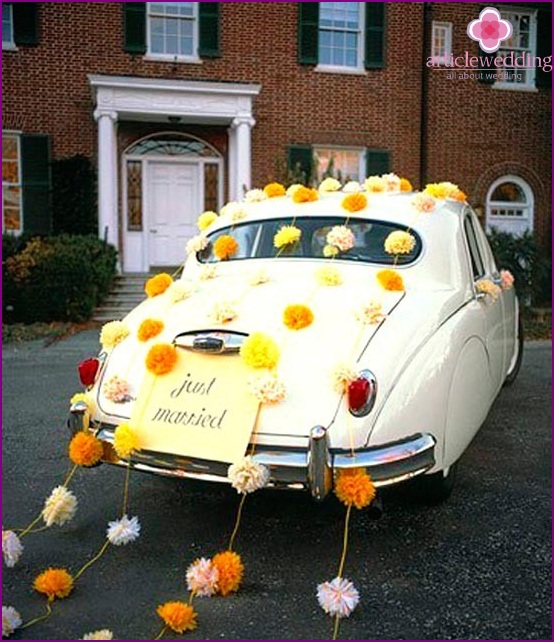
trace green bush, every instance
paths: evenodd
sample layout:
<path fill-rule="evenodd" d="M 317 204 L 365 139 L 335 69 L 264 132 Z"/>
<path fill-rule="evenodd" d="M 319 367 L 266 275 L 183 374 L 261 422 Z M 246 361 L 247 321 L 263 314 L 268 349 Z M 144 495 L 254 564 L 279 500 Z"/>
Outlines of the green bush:
<path fill-rule="evenodd" d="M 21 251 L 3 260 L 3 308 L 4 320 L 8 322 L 67 321 L 79 322 L 89 319 L 95 306 L 108 294 L 115 272 L 117 254 L 113 247 L 105 244 L 95 236 L 79 236 L 61 235 L 42 238 L 36 237 L 28 241 Z"/>
<path fill-rule="evenodd" d="M 509 269 L 515 277 L 515 285 L 520 301 L 526 306 L 534 306 L 548 304 L 551 299 L 551 258 L 540 253 L 533 234 L 527 231 L 521 237 L 492 229 L 488 236 L 489 241 L 499 269 Z"/>

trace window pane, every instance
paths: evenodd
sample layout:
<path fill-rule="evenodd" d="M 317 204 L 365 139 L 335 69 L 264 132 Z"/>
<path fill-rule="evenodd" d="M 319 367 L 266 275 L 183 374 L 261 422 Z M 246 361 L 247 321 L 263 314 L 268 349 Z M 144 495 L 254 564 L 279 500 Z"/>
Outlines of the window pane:
<path fill-rule="evenodd" d="M 127 206 L 128 230 L 138 231 L 142 231 L 142 163 L 139 161 L 127 161 Z"/>
<path fill-rule="evenodd" d="M 494 191 L 491 197 L 491 201 L 498 202 L 503 202 L 512 203 L 510 202 L 526 203 L 527 201 L 524 191 L 519 185 L 511 182 L 506 182 L 498 186 Z"/>
<path fill-rule="evenodd" d="M 11 231 L 19 231 L 21 228 L 21 217 L 20 204 L 21 196 L 19 187 L 8 186 L 3 186 L 3 203 L 4 229 Z"/>
<path fill-rule="evenodd" d="M 218 211 L 219 180 L 219 168 L 217 164 L 211 163 L 206 163 L 204 166 L 204 211 Z"/>

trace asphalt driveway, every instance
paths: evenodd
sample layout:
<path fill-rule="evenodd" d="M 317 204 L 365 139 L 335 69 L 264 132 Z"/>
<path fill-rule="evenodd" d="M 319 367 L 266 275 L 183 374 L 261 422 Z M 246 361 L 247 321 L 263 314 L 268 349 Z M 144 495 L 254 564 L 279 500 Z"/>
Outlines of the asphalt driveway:
<path fill-rule="evenodd" d="M 521 375 L 515 385 L 502 391 L 485 425 L 462 459 L 456 490 L 447 504 L 435 508 L 413 505 L 402 491 L 389 491 L 384 497 L 386 513 L 380 521 L 374 521 L 364 512 L 353 515 L 346 574 L 360 590 L 363 601 L 351 617 L 340 625 L 342 639 L 551 639 L 551 344 L 534 342 L 526 347 Z M 54 615 L 24 632 L 15 633 L 14 639 L 79 639 L 88 631 L 110 627 L 118 639 L 153 639 L 161 627 L 154 608 L 161 602 L 185 598 L 184 568 L 197 556 L 210 556 L 225 547 L 237 506 L 237 495 L 230 489 L 132 474 L 130 513 L 140 516 L 142 537 L 126 547 L 111 547 L 103 558 L 80 578 L 72 596 L 54 604 Z M 333 502 L 317 505 L 301 494 L 262 491 L 248 499 L 236 547 L 247 566 L 242 591 L 231 597 L 196 600 L 199 629 L 178 639 L 329 639 L 333 623 L 316 604 L 315 585 L 336 575 L 341 543 L 344 510 Z M 3 526 L 24 526 L 39 512 L 46 497 L 69 470 L 65 421 L 69 397 L 79 389 L 75 366 L 79 360 L 96 352 L 97 332 L 85 332 L 45 349 L 40 342 L 5 346 L 3 360 Z M 16 606 L 26 621 L 43 612 L 44 600 L 31 589 L 35 575 L 48 566 L 65 566 L 74 571 L 98 550 L 105 539 L 106 524 L 120 512 L 124 472 L 104 466 L 79 472 L 71 486 L 79 500 L 79 510 L 72 523 L 24 538 L 25 552 L 18 566 L 3 572 L 3 604 Z"/>

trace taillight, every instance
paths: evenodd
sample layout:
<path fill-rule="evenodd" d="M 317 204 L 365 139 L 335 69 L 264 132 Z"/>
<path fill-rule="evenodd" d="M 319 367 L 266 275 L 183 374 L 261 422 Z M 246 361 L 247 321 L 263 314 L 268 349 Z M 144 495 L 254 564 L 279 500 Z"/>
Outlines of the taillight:
<path fill-rule="evenodd" d="M 374 404 L 377 388 L 377 383 L 374 375 L 368 370 L 364 370 L 359 373 L 357 378 L 349 383 L 347 391 L 348 403 L 349 411 L 355 416 L 359 417 L 367 415 L 371 410 Z"/>
<path fill-rule="evenodd" d="M 95 383 L 100 366 L 100 360 L 97 358 L 90 358 L 79 363 L 78 368 L 79 377 L 82 384 L 87 387 L 91 386 Z"/>

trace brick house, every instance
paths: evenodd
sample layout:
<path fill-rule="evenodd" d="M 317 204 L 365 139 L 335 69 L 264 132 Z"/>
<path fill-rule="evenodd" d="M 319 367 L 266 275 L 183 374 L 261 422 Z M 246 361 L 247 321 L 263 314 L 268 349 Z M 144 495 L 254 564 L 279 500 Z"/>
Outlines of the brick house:
<path fill-rule="evenodd" d="M 503 44 L 499 53 L 531 56 L 532 65 L 500 74 L 452 69 L 448 62 L 464 54 L 485 56 L 465 30 L 485 5 L 470 3 L 320 3 L 310 2 L 130 3 L 4 3 L 3 10 L 3 231 L 47 233 L 51 228 L 50 161 L 83 154 L 97 166 L 99 233 L 119 248 L 122 271 L 143 272 L 153 266 L 180 263 L 186 238 L 193 234 L 196 218 L 204 209 L 217 209 L 226 200 L 240 198 L 247 188 L 287 178 L 287 170 L 321 176 L 332 158 L 332 170 L 351 180 L 391 170 L 409 178 L 416 187 L 437 180 L 453 180 L 467 193 L 486 225 L 517 233 L 532 229 L 543 247 L 548 249 L 551 226 L 551 63 L 551 3 L 493 3 L 513 26 L 513 37 Z"/>

